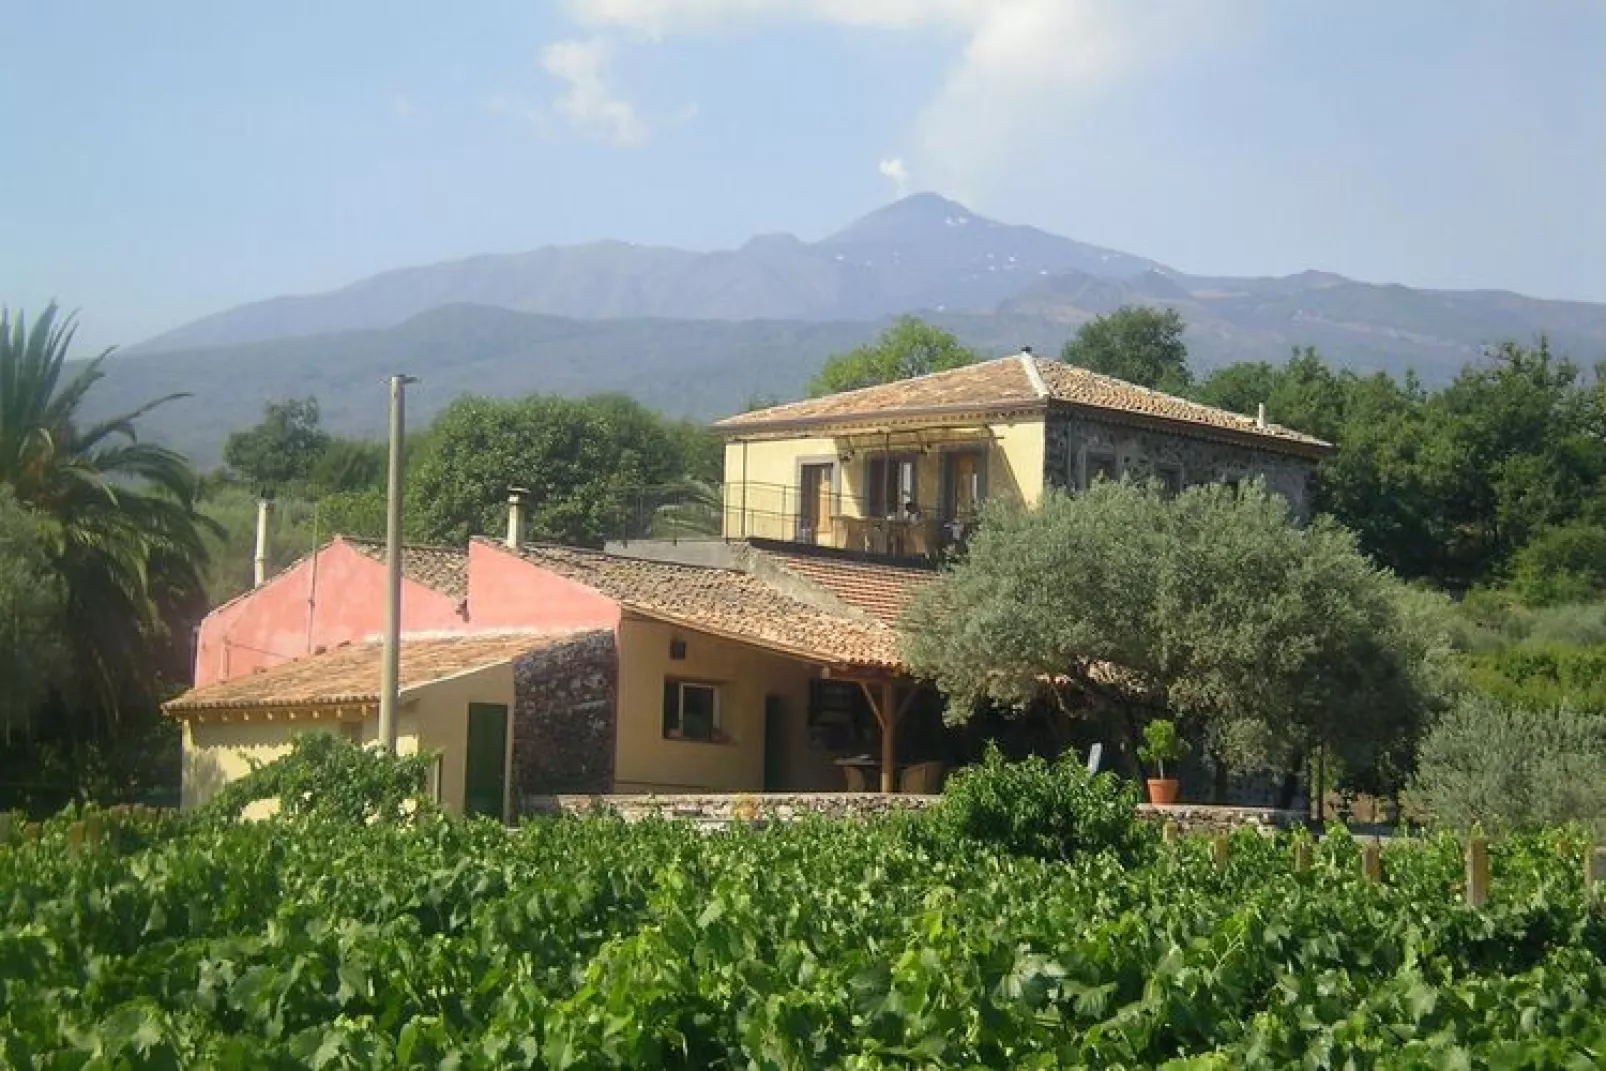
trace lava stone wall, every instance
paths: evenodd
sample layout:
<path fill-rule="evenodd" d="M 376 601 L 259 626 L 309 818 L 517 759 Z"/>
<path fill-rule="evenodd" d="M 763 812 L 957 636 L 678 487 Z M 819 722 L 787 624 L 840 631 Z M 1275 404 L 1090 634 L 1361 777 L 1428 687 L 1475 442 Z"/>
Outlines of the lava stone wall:
<path fill-rule="evenodd" d="M 590 632 L 528 654 L 514 663 L 515 700 L 514 711 L 513 790 L 517 811 L 524 813 L 531 798 L 559 793 L 610 793 L 613 787 L 617 718 L 618 655 L 612 630 Z"/>
<path fill-rule="evenodd" d="M 1310 519 L 1316 462 L 1305 458 L 1064 414 L 1050 415 L 1045 428 L 1045 486 L 1063 489 L 1086 487 L 1089 457 L 1114 457 L 1120 472 L 1142 481 L 1169 468 L 1179 470 L 1184 486 L 1264 478 L 1268 488 L 1284 496 L 1301 522 Z"/>

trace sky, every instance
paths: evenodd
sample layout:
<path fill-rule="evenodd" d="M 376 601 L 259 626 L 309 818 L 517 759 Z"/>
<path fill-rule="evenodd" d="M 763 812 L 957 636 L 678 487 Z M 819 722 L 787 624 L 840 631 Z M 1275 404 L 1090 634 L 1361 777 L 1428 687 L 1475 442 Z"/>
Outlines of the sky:
<path fill-rule="evenodd" d="M 165 0 L 0 0 L 9 45 L 0 78 L 0 304 L 33 312 L 52 298 L 79 312 L 83 345 L 132 344 L 198 316 L 266 296 L 327 290 L 392 267 L 606 238 L 713 250 L 778 230 L 817 240 L 904 192 L 936 190 L 980 212 L 1207 274 L 1283 274 L 1313 268 L 1415 286 L 1511 289 L 1541 297 L 1606 301 L 1606 2 L 1598 0 L 527 0 L 448 5 L 411 0 Z"/>

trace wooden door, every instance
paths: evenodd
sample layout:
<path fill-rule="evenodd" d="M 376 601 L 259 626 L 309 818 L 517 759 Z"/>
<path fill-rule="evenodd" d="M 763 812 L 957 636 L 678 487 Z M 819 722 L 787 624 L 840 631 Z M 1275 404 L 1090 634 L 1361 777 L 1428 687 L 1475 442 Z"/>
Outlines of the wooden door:
<path fill-rule="evenodd" d="M 508 707 L 503 704 L 471 703 L 468 708 L 467 743 L 465 759 L 465 788 L 464 809 L 465 815 L 484 815 L 505 821 L 507 740 L 508 736 Z"/>
<path fill-rule="evenodd" d="M 982 502 L 982 454 L 968 451 L 947 454 L 949 502 L 949 519 L 971 520 Z"/>
<path fill-rule="evenodd" d="M 807 534 L 805 541 L 821 544 L 830 544 L 833 531 L 833 486 L 834 464 L 830 463 L 802 465 L 800 472 L 800 518 L 801 526 Z"/>

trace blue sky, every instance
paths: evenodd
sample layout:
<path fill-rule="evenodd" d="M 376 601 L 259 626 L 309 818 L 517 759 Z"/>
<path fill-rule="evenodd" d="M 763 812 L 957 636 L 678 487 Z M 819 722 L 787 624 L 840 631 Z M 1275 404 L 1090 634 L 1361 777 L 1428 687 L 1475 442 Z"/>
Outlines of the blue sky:
<path fill-rule="evenodd" d="M 603 237 L 713 249 L 776 230 L 817 239 L 905 190 L 936 189 L 982 212 L 1206 273 L 1279 274 L 1315 267 L 1405 285 L 1509 288 L 1541 296 L 1606 301 L 1606 4 L 1596 0 L 804 0 L 570 0 L 444 4 L 396 0 L 123 3 L 5 0 L 6 52 L 0 78 L 0 303 L 35 309 L 51 296 L 81 310 L 84 342 L 130 344 L 196 316 L 260 297 L 330 288 L 391 267 Z"/>

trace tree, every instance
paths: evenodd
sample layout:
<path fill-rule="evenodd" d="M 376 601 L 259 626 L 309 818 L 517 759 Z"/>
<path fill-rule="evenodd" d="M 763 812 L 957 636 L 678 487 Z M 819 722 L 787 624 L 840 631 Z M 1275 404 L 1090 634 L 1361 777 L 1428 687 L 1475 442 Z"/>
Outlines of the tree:
<path fill-rule="evenodd" d="M 318 399 L 310 397 L 266 403 L 262 420 L 251 428 L 230 434 L 224 444 L 224 461 L 259 492 L 271 494 L 285 485 L 305 480 L 329 445 L 329 435 L 321 429 Z"/>
<path fill-rule="evenodd" d="M 170 639 L 173 622 L 202 605 L 207 551 L 203 536 L 214 527 L 195 509 L 199 485 L 195 472 L 181 454 L 138 440 L 137 421 L 177 395 L 157 399 L 123 414 L 86 426 L 77 417 L 85 396 L 101 380 L 108 349 L 64 379 L 66 356 L 75 332 L 72 317 L 59 321 L 54 303 L 29 326 L 24 317 L 0 310 L 0 482 L 38 517 L 51 567 L 64 583 L 68 647 L 75 671 L 62 685 L 95 702 L 108 722 L 127 701 L 152 702 L 159 665 L 176 663 Z"/>
<path fill-rule="evenodd" d="M 384 442 L 328 437 L 322 451 L 314 460 L 305 475 L 310 489 L 319 496 L 384 488 L 386 482 L 388 462 L 387 446 Z"/>
<path fill-rule="evenodd" d="M 1238 490 L 1211 484 L 1168 499 L 1157 486 L 1103 481 L 1074 497 L 1052 491 L 1037 510 L 1000 503 L 990 507 L 965 556 L 917 595 L 909 611 L 904 652 L 913 671 L 934 681 L 949 698 L 948 719 L 963 722 L 982 703 L 1022 712 L 1044 697 L 1066 715 L 1094 718 L 1132 754 L 1145 721 L 1169 716 L 1204 747 L 1218 771 L 1293 770 L 1317 746 L 1329 747 L 1352 769 L 1395 781 L 1404 773 L 1417 730 L 1444 686 L 1449 644 L 1429 605 L 1364 559 L 1349 532 L 1324 519 L 1302 529 L 1291 522 L 1285 502 L 1256 482 Z"/>
<path fill-rule="evenodd" d="M 1163 309 L 1141 306 L 1124 306 L 1109 314 L 1098 316 L 1083 325 L 1062 348 L 1062 361 L 1133 383 L 1174 393 L 1184 393 L 1193 380 L 1187 366 L 1187 349 L 1182 337 L 1185 325 L 1176 309 Z"/>
<path fill-rule="evenodd" d="M 41 525 L 31 511 L 20 505 L 9 487 L 0 486 L 0 679 L 6 683 L 0 690 L 0 741 L 9 743 L 14 732 L 25 728 L 61 668 L 64 600 L 60 582 L 48 556 Z"/>
<path fill-rule="evenodd" d="M 600 396 L 579 400 L 537 395 L 512 401 L 467 397 L 453 403 L 437 417 L 408 485 L 413 534 L 433 541 L 458 542 L 472 535 L 502 532 L 508 488 L 517 485 L 530 491 L 530 535 L 539 539 L 593 546 L 622 533 L 636 494 L 680 479 L 687 469 L 692 440 L 638 403 L 621 396 Z"/>
<path fill-rule="evenodd" d="M 809 387 L 810 397 L 816 397 L 900 380 L 961 367 L 976 361 L 977 355 L 950 333 L 912 316 L 903 316 L 873 342 L 829 358 Z"/>

